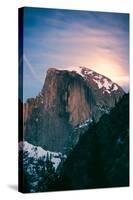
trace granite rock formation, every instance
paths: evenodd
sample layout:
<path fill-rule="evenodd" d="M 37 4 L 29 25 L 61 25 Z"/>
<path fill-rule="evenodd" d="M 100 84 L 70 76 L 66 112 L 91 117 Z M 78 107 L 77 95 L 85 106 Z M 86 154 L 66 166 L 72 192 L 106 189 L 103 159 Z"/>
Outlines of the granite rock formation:
<path fill-rule="evenodd" d="M 87 121 L 88 123 L 93 120 L 97 122 L 104 113 L 108 113 L 112 107 L 116 106 L 115 105 L 124 94 L 123 89 L 115 83 L 114 83 L 108 78 L 89 69 L 85 67 L 76 67 L 78 68 L 57 69 L 53 68 L 49 68 L 46 76 L 44 85 L 41 91 L 37 97 L 29 99 L 24 103 L 23 107 L 24 129 L 23 127 L 24 135 L 24 139 L 30 143 L 34 145 L 40 146 L 44 148 L 49 150 L 63 153 L 67 151 L 67 144 L 70 143 L 70 138 L 78 137 L 75 135 L 74 129 Z"/>

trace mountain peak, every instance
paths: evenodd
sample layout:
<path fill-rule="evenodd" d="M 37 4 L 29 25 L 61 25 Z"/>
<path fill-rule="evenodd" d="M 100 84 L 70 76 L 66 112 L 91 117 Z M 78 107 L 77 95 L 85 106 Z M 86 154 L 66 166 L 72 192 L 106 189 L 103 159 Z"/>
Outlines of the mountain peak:
<path fill-rule="evenodd" d="M 64 71 L 70 72 L 74 72 L 79 75 L 83 78 L 90 83 L 91 82 L 95 83 L 93 84 L 96 88 L 97 89 L 103 90 L 102 91 L 103 95 L 105 93 L 111 94 L 109 93 L 114 92 L 118 90 L 119 89 L 120 89 L 119 85 L 118 85 L 115 83 L 109 78 L 87 67 L 83 66 L 79 66 L 75 67 L 76 66 L 70 66 L 72 67 L 53 68 L 49 68 L 47 72 L 47 73 L 51 72 Z M 121 89 L 122 91 L 122 88 Z"/>
<path fill-rule="evenodd" d="M 115 106 L 116 102 L 123 96 L 124 92 L 122 88 L 108 78 L 86 67 L 78 66 L 80 67 L 54 68 L 49 68 L 46 77 L 45 82 L 40 94 L 34 99 L 31 101 L 27 101 L 24 107 L 24 133 L 26 141 L 32 144 L 41 146 L 43 148 L 48 149 L 52 151 L 57 151 L 66 152 L 66 149 L 68 149 L 70 136 L 71 136 L 77 141 L 77 136 L 75 137 L 73 132 L 76 126 L 81 127 L 93 118 L 97 122 L 103 114 L 109 112 L 111 108 Z"/>

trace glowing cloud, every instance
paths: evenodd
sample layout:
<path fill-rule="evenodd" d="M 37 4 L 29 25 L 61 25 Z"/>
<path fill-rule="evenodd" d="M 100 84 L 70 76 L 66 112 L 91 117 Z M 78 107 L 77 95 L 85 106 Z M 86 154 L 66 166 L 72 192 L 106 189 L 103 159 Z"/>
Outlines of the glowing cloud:
<path fill-rule="evenodd" d="M 55 67 L 69 67 L 84 66 L 96 71 L 110 78 L 121 86 L 128 91 L 129 85 L 129 14 L 94 12 L 70 11 L 64 10 L 48 9 L 44 9 L 26 8 L 24 18 L 24 54 L 28 55 L 29 59 L 24 56 L 25 63 L 24 64 L 25 74 L 29 74 L 25 78 L 25 83 L 29 83 L 29 79 L 35 78 L 33 85 L 37 85 L 38 84 L 41 89 L 42 85 L 42 80 L 38 82 L 38 77 L 42 77 L 40 75 L 46 73 L 48 66 Z M 25 96 L 29 96 L 32 95 L 27 92 Z M 38 91 L 34 90 L 34 94 L 37 94 Z M 26 66 L 30 69 L 31 70 L 27 70 Z M 42 76 L 43 82 L 44 80 L 44 76 Z M 41 68 L 38 66 L 44 66 Z"/>

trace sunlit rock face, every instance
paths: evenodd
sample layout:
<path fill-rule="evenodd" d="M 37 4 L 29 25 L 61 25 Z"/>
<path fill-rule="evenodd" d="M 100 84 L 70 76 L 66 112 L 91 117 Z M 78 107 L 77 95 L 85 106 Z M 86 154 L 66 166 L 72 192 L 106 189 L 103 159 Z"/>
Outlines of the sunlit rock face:
<path fill-rule="evenodd" d="M 75 68 L 65 68 L 67 69 L 50 68 L 47 73 L 44 85 L 42 90 L 36 98 L 28 99 L 23 107 L 24 125 L 24 139 L 32 144 L 40 146 L 44 148 L 52 151 L 56 151 L 65 152 L 69 143 L 71 143 L 70 138 L 76 137 L 74 131 L 75 127 L 79 126 L 85 122 L 94 119 L 92 120 L 98 121 L 103 114 L 109 112 L 112 107 L 114 107 L 116 102 L 122 97 L 124 93 L 123 89 L 113 82 L 108 78 L 93 71 L 87 68 L 83 67 L 79 67 Z"/>

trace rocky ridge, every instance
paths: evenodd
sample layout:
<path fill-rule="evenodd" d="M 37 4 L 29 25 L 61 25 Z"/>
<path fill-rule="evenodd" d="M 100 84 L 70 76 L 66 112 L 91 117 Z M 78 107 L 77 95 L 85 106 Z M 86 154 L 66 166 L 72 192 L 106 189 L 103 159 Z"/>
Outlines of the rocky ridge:
<path fill-rule="evenodd" d="M 112 107 L 116 106 L 115 105 L 124 94 L 124 92 L 122 88 L 108 78 L 96 72 L 85 67 L 80 67 L 74 68 L 70 67 L 65 69 L 57 68 L 50 68 L 48 69 L 44 85 L 40 93 L 36 98 L 28 99 L 26 103 L 23 106 L 24 128 L 24 139 L 30 143 L 34 145 L 40 146 L 47 150 L 65 152 L 68 144 L 73 143 L 73 141 L 78 141 L 77 135 L 72 131 L 77 127 L 81 127 L 85 123 L 95 119 L 96 123 L 104 113 L 108 113 Z"/>

